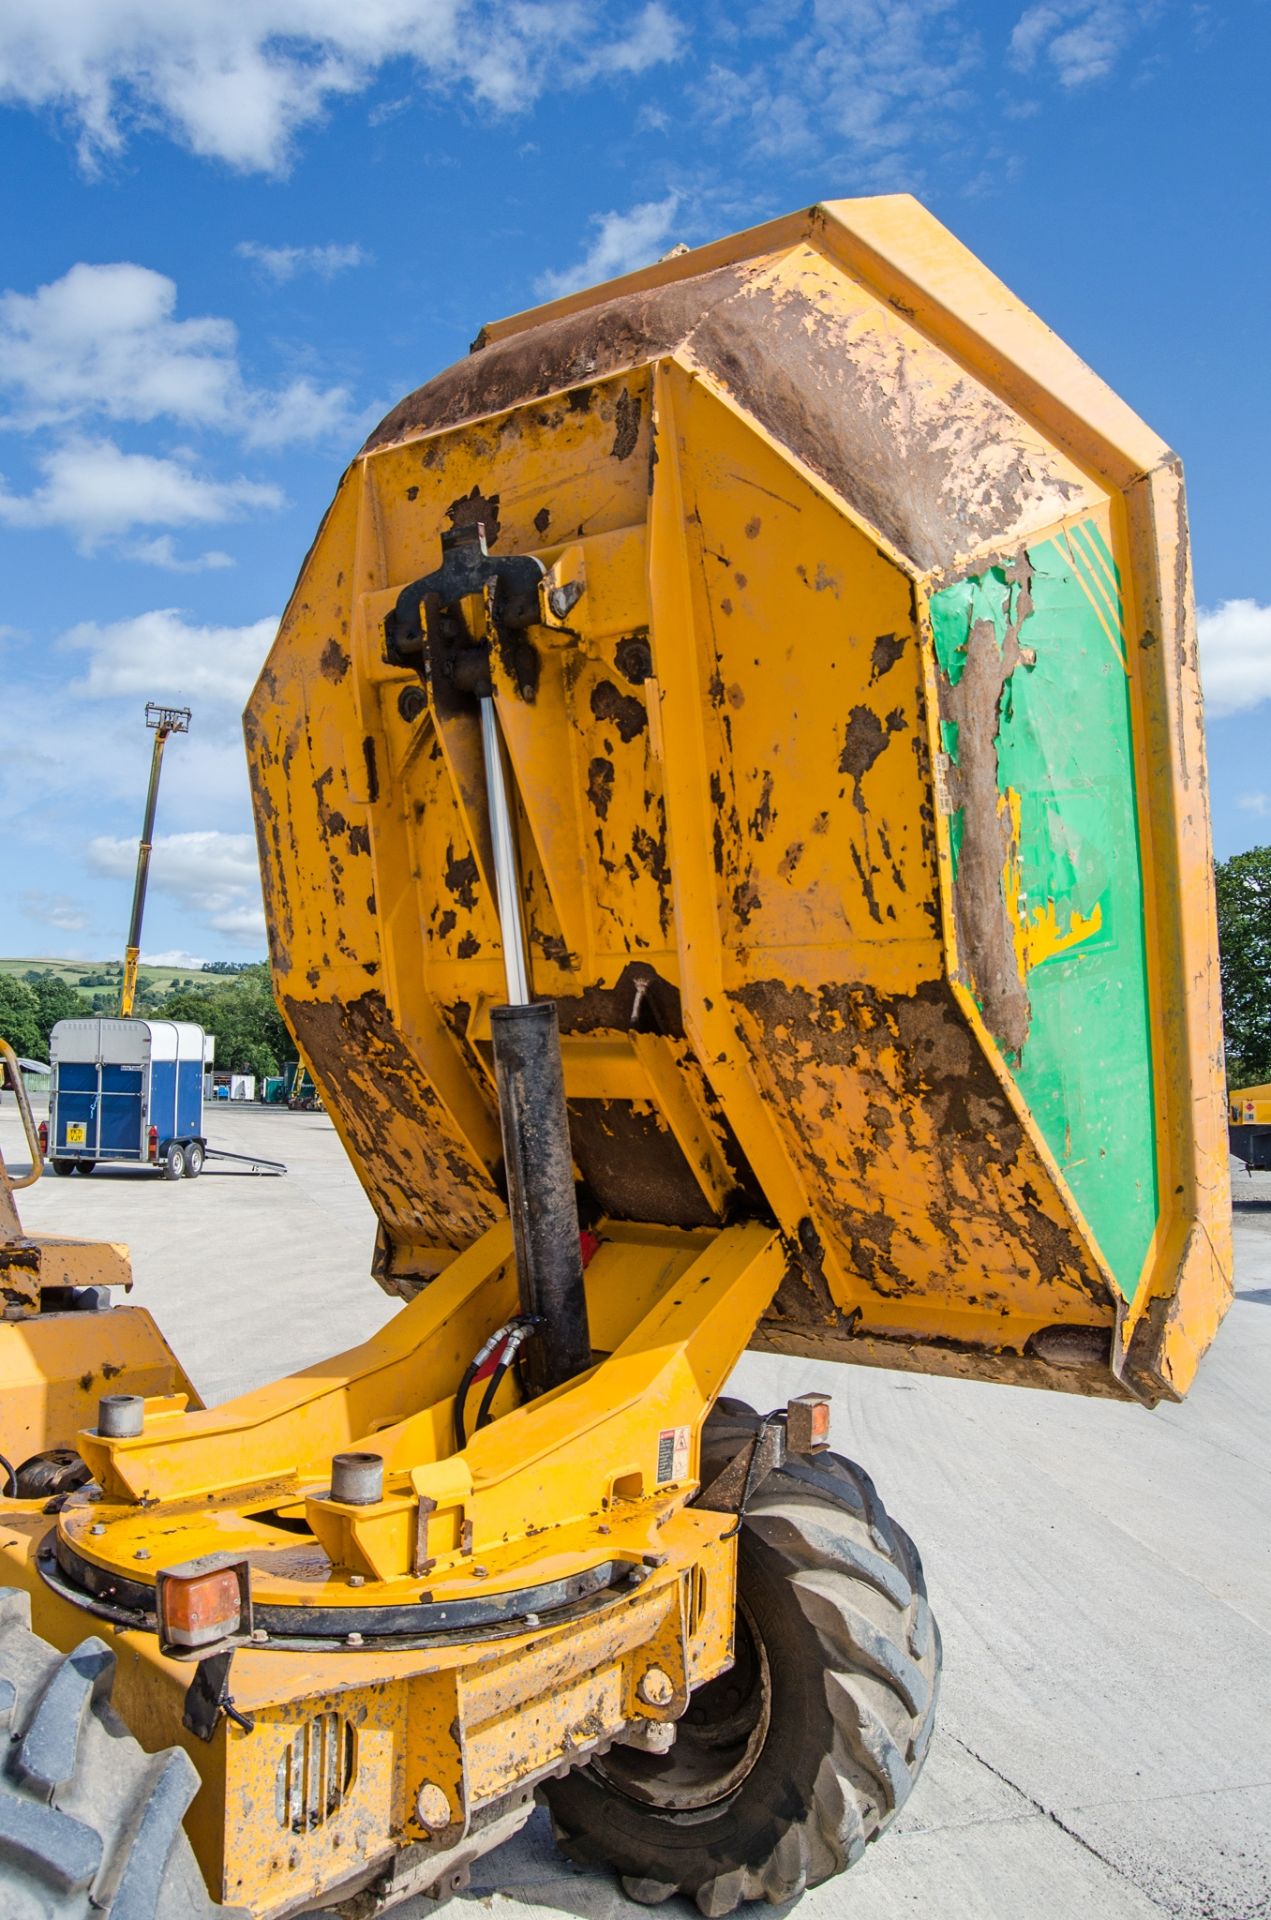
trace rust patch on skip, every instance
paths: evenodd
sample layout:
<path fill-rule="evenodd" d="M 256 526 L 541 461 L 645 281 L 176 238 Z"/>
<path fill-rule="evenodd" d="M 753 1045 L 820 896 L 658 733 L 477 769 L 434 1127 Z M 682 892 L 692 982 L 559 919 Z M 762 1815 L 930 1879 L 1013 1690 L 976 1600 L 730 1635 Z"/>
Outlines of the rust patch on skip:
<path fill-rule="evenodd" d="M 901 709 L 895 709 L 882 719 L 872 708 L 856 705 L 849 713 L 843 747 L 838 761 L 839 771 L 852 777 L 854 789 L 853 800 L 858 811 L 864 815 L 867 811 L 861 788 L 861 782 L 885 749 L 891 736 L 906 728 L 907 723 Z"/>
<path fill-rule="evenodd" d="M 874 684 L 895 666 L 903 653 L 907 636 L 888 633 L 877 636 L 872 649 L 870 683 Z"/>
<path fill-rule="evenodd" d="M 404 399 L 368 438 L 364 452 L 566 390 L 569 411 L 585 411 L 591 401 L 593 384 L 614 372 L 673 351 L 698 322 L 707 306 L 737 293 L 747 278 L 744 267 L 733 265 L 660 288 L 650 288 L 545 322 L 528 332 L 488 343 L 479 335 L 474 352 Z"/>
<path fill-rule="evenodd" d="M 611 722 L 616 728 L 623 743 L 629 743 L 647 724 L 646 710 L 642 702 L 633 696 L 622 694 L 610 680 L 601 681 L 593 690 L 590 699 L 591 710 L 596 720 Z"/>
<path fill-rule="evenodd" d="M 774 783 L 771 771 L 765 771 L 757 807 L 750 817 L 749 827 L 752 838 L 760 842 L 764 841 L 771 826 L 776 817 L 776 811 L 772 805 L 772 798 Z"/>
<path fill-rule="evenodd" d="M 1003 875 L 1010 852 L 1011 821 L 1000 795 L 997 745 L 1004 691 L 1023 657 L 1019 634 L 1032 609 L 1031 568 L 1023 551 L 1006 573 L 1006 590 L 1019 586 L 1000 648 L 992 620 L 970 620 L 961 674 L 955 686 L 943 669 L 938 677 L 941 718 L 957 726 L 957 757 L 946 764 L 950 808 L 963 813 L 963 831 L 954 897 L 959 948 L 988 1026 L 1008 1054 L 1019 1055 L 1028 1039 L 1031 1011 L 1003 886 Z"/>
<path fill-rule="evenodd" d="M 484 495 L 475 483 L 469 494 L 453 501 L 446 510 L 446 516 L 454 530 L 479 524 L 484 528 L 487 547 L 493 547 L 497 541 L 500 529 L 499 511 L 501 498 L 498 494 Z"/>
<path fill-rule="evenodd" d="M 590 761 L 588 771 L 587 794 L 592 808 L 601 820 L 606 820 L 613 792 L 615 773 L 612 761 L 598 755 Z"/>
<path fill-rule="evenodd" d="M 651 817 L 655 832 L 650 832 L 646 827 L 637 826 L 632 833 L 632 853 L 626 856 L 626 866 L 634 879 L 640 866 L 653 878 L 659 894 L 659 916 L 662 933 L 666 935 L 670 924 L 670 876 L 667 855 L 665 813 L 662 801 L 657 799 Z"/>
<path fill-rule="evenodd" d="M 328 680 L 338 684 L 346 675 L 351 664 L 350 656 L 333 636 L 328 639 L 320 657 L 319 664 L 321 672 Z"/>
<path fill-rule="evenodd" d="M 624 461 L 631 455 L 637 444 L 642 407 L 641 399 L 625 388 L 619 393 L 615 407 L 615 435 L 610 454 L 619 461 Z"/>
<path fill-rule="evenodd" d="M 933 348 L 899 317 L 887 328 L 859 336 L 859 299 L 836 312 L 801 289 L 771 284 L 769 263 L 753 260 L 618 295 L 491 342 L 405 399 L 369 437 L 364 452 L 568 391 L 673 354 L 731 392 L 774 438 L 840 493 L 856 511 L 923 570 L 949 565 L 972 546 L 984 545 L 1043 506 L 1050 520 L 1081 490 L 1057 455 L 1052 462 L 1038 444 L 1022 444 L 1018 417 L 972 375 L 963 374 L 946 390 L 928 378 Z M 615 411 L 615 456 L 636 437 L 629 419 L 624 431 Z"/>
<path fill-rule="evenodd" d="M 747 983 L 729 996 L 754 1022 L 754 1044 L 780 1096 L 780 1110 L 816 1202 L 819 1222 L 870 1289 L 890 1299 L 953 1284 L 949 1269 L 959 1250 L 1006 1239 L 1017 1255 L 1020 1276 L 1093 1301 L 1106 1314 L 1107 1295 L 1058 1207 L 1042 1190 L 1045 1176 L 1022 1126 L 944 981 L 924 982 L 907 995 L 886 995 L 869 986 L 832 985 L 815 992 L 774 979 Z M 877 1174 L 902 1162 L 909 1195 L 904 1211 L 885 1204 Z M 848 1130 L 841 1119 L 848 1089 L 864 1114 L 864 1125 Z"/>
<path fill-rule="evenodd" d="M 469 854 L 460 858 L 455 855 L 452 843 L 448 845 L 444 883 L 463 908 L 470 911 L 475 906 L 475 884 L 478 878 L 478 871 L 475 859 Z"/>
<path fill-rule="evenodd" d="M 315 1070 L 354 1162 L 375 1173 L 375 1193 L 393 1238 L 455 1248 L 468 1245 L 503 1211 L 486 1169 L 465 1147 L 419 1062 L 397 1030 L 382 993 L 372 991 L 350 1000 L 314 1001 L 285 996 L 282 1007 L 288 1025 Z"/>

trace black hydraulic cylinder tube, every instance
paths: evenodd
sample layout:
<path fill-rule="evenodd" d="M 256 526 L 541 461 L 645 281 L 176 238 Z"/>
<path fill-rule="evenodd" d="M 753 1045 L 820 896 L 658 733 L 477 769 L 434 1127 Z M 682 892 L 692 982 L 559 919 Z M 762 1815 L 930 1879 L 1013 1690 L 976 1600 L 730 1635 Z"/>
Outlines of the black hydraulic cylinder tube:
<path fill-rule="evenodd" d="M 591 1366 L 591 1349 L 555 1003 L 543 1000 L 493 1008 L 490 1017 L 499 1098 L 504 1157 L 522 1311 L 540 1322 L 524 1346 L 523 1375 L 530 1395 L 542 1394 Z"/>

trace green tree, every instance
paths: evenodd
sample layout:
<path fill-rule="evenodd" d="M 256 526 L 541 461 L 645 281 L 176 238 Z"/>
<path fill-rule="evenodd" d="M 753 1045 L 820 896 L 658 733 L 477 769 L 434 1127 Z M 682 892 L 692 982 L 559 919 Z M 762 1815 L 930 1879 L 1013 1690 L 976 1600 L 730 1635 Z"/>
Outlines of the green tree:
<path fill-rule="evenodd" d="M 33 984 L 32 990 L 37 1003 L 42 1046 L 41 1057 L 47 1058 L 52 1027 L 60 1020 L 83 1017 L 89 1011 L 82 996 L 65 981 L 51 974 Z"/>
<path fill-rule="evenodd" d="M 1229 1085 L 1233 1088 L 1271 1081 L 1271 846 L 1256 847 L 1217 864 L 1215 870 L 1225 1039 Z"/>
<path fill-rule="evenodd" d="M 267 966 L 261 965 L 244 966 L 233 973 L 218 972 L 210 982 L 193 988 L 178 987 L 165 998 L 159 1010 L 165 1018 L 189 1020 L 202 1026 L 216 1038 L 216 1067 L 230 1071 L 255 1074 L 259 1078 L 278 1072 L 283 1060 L 294 1055 L 294 1048 L 275 1002 Z"/>
<path fill-rule="evenodd" d="M 40 1024 L 40 1010 L 35 991 L 29 984 L 10 975 L 0 975 L 0 1035 L 20 1057 L 45 1059 Z"/>

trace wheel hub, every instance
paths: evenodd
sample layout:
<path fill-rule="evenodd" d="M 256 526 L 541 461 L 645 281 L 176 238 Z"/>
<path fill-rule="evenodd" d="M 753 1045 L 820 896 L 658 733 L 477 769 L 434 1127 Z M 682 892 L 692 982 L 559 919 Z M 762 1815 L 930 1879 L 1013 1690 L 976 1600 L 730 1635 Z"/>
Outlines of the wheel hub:
<path fill-rule="evenodd" d="M 593 1770 L 629 1799 L 683 1814 L 702 1813 L 719 1805 L 741 1786 L 756 1762 L 767 1738 L 771 1711 L 771 1678 L 767 1654 L 751 1613 L 739 1597 L 733 1667 L 698 1690 L 677 1727 L 676 1743 L 668 1755 L 653 1755 L 634 1748 L 616 1746 L 592 1762 Z"/>

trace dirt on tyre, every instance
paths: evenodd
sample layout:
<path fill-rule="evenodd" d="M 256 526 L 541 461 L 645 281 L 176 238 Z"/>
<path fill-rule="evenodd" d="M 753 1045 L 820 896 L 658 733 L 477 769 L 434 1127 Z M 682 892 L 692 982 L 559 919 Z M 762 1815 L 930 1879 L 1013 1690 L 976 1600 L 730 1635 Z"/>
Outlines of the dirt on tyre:
<path fill-rule="evenodd" d="M 620 1746 L 545 1787 L 560 1846 L 572 1859 L 615 1869 L 628 1896 L 647 1905 L 684 1894 L 708 1917 L 727 1914 L 744 1901 L 786 1902 L 853 1864 L 902 1807 L 924 1762 L 933 1727 L 940 1672 L 940 1643 L 915 1546 L 887 1514 L 867 1473 L 837 1454 L 791 1458 L 752 1494 L 740 1538 L 734 1668 L 695 1692 L 667 1755 Z M 758 1415 L 738 1401 L 721 1401 L 711 1416 L 703 1443 L 703 1487 L 760 1426 Z"/>
<path fill-rule="evenodd" d="M 30 1631 L 30 1596 L 17 1590 L 0 1589 L 0 1717 L 10 1737 L 0 1770 L 0 1911 L 7 1920 L 201 1920 L 214 1915 L 230 1920 L 230 1911 L 212 1903 L 181 1823 L 199 1782 L 193 1763 L 177 1749 L 150 1756 L 134 1741 L 108 1703 L 115 1662 L 113 1653 L 96 1637 L 89 1637 L 65 1657 Z"/>

